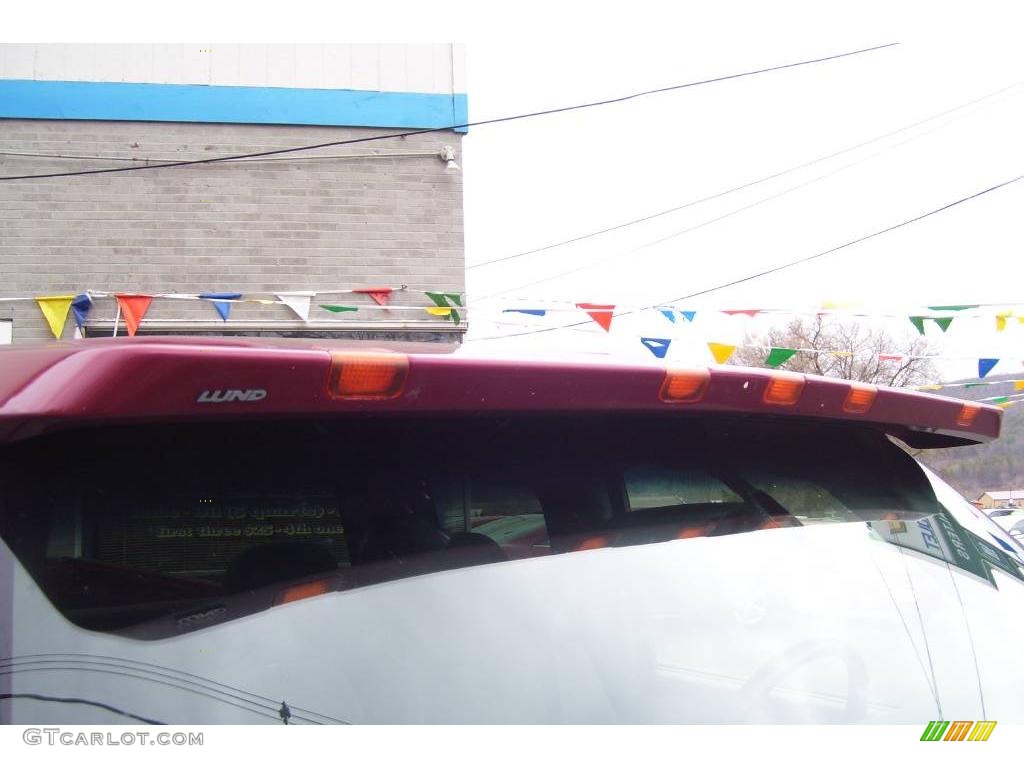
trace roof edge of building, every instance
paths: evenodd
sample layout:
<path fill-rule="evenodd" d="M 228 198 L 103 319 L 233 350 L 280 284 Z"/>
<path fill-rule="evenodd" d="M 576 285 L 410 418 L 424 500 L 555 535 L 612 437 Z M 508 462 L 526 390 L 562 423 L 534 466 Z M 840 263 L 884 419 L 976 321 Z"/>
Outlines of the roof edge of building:
<path fill-rule="evenodd" d="M 465 132 L 468 121 L 468 99 L 465 93 L 426 93 L 275 87 L 0 79 L 0 118 L 76 120 L 302 125 L 404 129 L 441 129 L 454 127 L 457 132 Z"/>

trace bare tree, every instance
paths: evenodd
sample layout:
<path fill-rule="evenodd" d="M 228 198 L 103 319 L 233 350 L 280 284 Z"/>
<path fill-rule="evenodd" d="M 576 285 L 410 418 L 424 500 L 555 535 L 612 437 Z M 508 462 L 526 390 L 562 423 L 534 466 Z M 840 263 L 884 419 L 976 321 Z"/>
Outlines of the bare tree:
<path fill-rule="evenodd" d="M 799 352 L 782 366 L 788 370 L 891 386 L 910 386 L 934 381 L 937 374 L 932 360 L 915 357 L 927 353 L 927 341 L 922 337 L 897 338 L 883 330 L 855 322 L 842 322 L 824 314 L 813 317 L 796 317 L 784 327 L 772 329 L 764 337 L 747 335 L 742 346 L 729 361 L 741 365 L 764 367 L 767 355 L 768 347 L 808 350 Z"/>

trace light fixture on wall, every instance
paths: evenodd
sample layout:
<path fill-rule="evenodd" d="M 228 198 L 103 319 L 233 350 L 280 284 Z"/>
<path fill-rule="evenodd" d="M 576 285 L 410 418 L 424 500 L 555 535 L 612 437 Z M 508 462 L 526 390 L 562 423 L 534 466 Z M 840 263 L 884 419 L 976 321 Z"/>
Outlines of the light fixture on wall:
<path fill-rule="evenodd" d="M 454 158 L 456 157 L 454 147 L 447 145 L 440 150 L 439 156 L 442 162 L 445 162 L 445 170 L 449 173 L 454 173 L 459 171 L 460 167 Z"/>

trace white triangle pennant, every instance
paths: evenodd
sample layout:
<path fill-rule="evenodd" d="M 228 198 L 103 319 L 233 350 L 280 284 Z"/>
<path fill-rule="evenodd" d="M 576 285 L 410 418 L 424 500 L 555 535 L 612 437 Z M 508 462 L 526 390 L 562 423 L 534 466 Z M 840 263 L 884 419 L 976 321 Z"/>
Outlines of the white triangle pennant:
<path fill-rule="evenodd" d="M 312 291 L 303 291 L 299 292 L 289 292 L 276 294 L 278 299 L 298 315 L 304 322 L 308 322 L 311 302 L 316 293 Z"/>

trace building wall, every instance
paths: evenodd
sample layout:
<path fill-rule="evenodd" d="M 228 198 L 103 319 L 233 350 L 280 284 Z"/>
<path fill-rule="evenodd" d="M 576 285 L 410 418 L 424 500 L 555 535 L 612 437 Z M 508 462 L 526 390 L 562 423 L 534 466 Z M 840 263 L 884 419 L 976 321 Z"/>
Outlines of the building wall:
<path fill-rule="evenodd" d="M 978 500 L 981 504 L 982 509 L 996 509 L 1002 507 L 1019 507 L 1024 496 L 1024 492 L 1014 492 L 1012 497 L 1004 497 L 994 498 L 986 494 L 982 494 Z"/>
<path fill-rule="evenodd" d="M 465 93 L 462 47 L 452 44 L 197 44 L 6 44 L 0 47 L 0 79 L 194 84 L 300 88 L 349 89 L 390 92 Z"/>
<path fill-rule="evenodd" d="M 318 296 L 307 327 L 286 306 L 236 304 L 226 325 L 208 303 L 155 298 L 143 328 L 199 331 L 314 330 L 429 338 L 460 334 L 466 324 L 427 315 L 425 290 L 464 291 L 462 173 L 448 173 L 438 154 L 445 145 L 453 147 L 461 164 L 461 132 L 445 130 L 257 160 L 110 174 L 0 182 L 0 297 L 50 295 L 91 291 L 157 293 L 322 291 L 381 285 L 410 287 L 391 302 L 419 309 L 379 311 L 368 296 Z M 199 159 L 360 138 L 417 128 L 454 125 L 465 106 L 456 46 L 211 46 L 213 59 L 198 46 L 30 46 L 0 45 L 0 177 Z M 0 302 L 0 321 L 12 319 L 14 343 L 53 338 L 35 302 Z M 90 332 L 113 332 L 114 299 L 96 299 Z M 317 308 L 316 303 L 356 305 L 361 311 L 338 316 Z M 73 118 L 46 112 L 80 110 Z M 141 87 L 142 92 L 117 91 L 117 86 Z M 389 90 L 353 91 L 352 86 Z M 195 61 L 207 55 L 205 71 Z"/>

